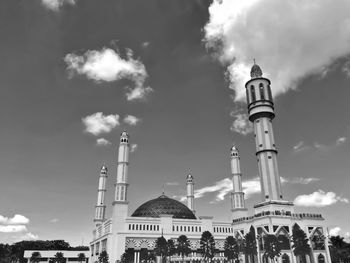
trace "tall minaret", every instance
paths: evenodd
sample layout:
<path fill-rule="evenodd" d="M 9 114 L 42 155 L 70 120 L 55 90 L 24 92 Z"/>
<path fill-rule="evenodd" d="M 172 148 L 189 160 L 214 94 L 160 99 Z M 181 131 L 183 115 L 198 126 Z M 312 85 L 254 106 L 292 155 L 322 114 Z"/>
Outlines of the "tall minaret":
<path fill-rule="evenodd" d="M 232 180 L 233 188 L 231 194 L 231 204 L 232 218 L 237 218 L 243 216 L 243 212 L 247 212 L 247 210 L 245 206 L 244 193 L 242 190 L 242 176 L 240 166 L 240 158 L 238 149 L 234 146 L 232 146 L 231 151 L 231 166 Z"/>
<path fill-rule="evenodd" d="M 110 259 L 114 259 L 113 262 L 120 258 L 122 253 L 118 248 L 125 247 L 125 239 L 121 233 L 125 233 L 127 225 L 125 221 L 128 215 L 128 201 L 127 197 L 128 189 L 128 178 L 129 156 L 129 136 L 125 130 L 121 134 L 118 154 L 117 175 L 115 186 L 115 194 L 113 203 L 112 226 L 112 238 Z"/>
<path fill-rule="evenodd" d="M 190 174 L 188 174 L 187 179 L 186 185 L 187 187 L 187 205 L 190 210 L 194 213 L 195 213 L 194 206 L 194 183 L 193 176 Z"/>
<path fill-rule="evenodd" d="M 106 166 L 104 164 L 101 169 L 99 178 L 98 189 L 97 203 L 95 207 L 95 216 L 94 221 L 96 225 L 96 226 L 101 224 L 105 219 L 105 209 L 106 211 L 105 198 L 106 187 L 107 173 L 108 171 Z"/>
<path fill-rule="evenodd" d="M 128 175 L 129 155 L 129 136 L 127 132 L 123 131 L 120 137 L 120 142 L 118 155 L 117 172 L 117 177 L 115 187 L 115 195 L 114 202 L 120 203 L 125 202 L 127 202 Z"/>
<path fill-rule="evenodd" d="M 254 63 L 250 73 L 251 79 L 245 84 L 247 99 L 249 119 L 254 125 L 254 133 L 256 145 L 256 153 L 259 171 L 261 185 L 262 201 L 282 200 L 283 198 L 277 163 L 277 152 L 273 133 L 272 120 L 275 117 L 274 108 L 269 79 L 262 77 L 262 71 L 260 67 Z"/>

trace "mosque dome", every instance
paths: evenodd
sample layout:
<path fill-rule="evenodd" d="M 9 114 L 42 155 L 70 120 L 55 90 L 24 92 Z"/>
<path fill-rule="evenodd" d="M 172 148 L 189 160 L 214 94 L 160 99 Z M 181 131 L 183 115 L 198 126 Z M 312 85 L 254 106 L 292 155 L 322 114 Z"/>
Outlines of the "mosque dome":
<path fill-rule="evenodd" d="M 188 207 L 182 203 L 176 200 L 172 199 L 168 197 L 163 194 L 157 198 L 146 202 L 137 208 L 132 215 L 132 217 L 160 217 L 161 214 L 173 215 L 173 218 L 186 219 L 196 219 L 196 217 L 192 211 Z"/>
<path fill-rule="evenodd" d="M 254 78 L 258 78 L 262 77 L 263 74 L 261 68 L 259 67 L 260 66 L 254 63 L 254 65 L 252 66 L 250 74 L 252 79 Z"/>

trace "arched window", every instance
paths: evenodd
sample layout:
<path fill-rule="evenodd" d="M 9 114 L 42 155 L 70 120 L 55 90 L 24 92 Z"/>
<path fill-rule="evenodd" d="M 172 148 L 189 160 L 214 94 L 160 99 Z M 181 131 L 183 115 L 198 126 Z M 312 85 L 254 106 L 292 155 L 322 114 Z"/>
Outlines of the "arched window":
<path fill-rule="evenodd" d="M 249 91 L 250 90 L 246 89 L 246 93 L 247 103 L 249 106 L 250 102 Z"/>
<path fill-rule="evenodd" d="M 254 102 L 256 101 L 255 89 L 253 85 L 251 85 L 250 90 L 251 88 L 252 102 Z"/>
<path fill-rule="evenodd" d="M 268 94 L 268 98 L 271 102 L 273 100 L 271 90 L 271 88 L 269 84 L 267 88 Z"/>
<path fill-rule="evenodd" d="M 261 100 L 265 100 L 264 87 L 262 83 L 259 84 L 260 98 Z"/>
<path fill-rule="evenodd" d="M 324 258 L 323 254 L 319 254 L 318 259 L 318 263 L 325 263 L 325 256 Z"/>
<path fill-rule="evenodd" d="M 283 254 L 282 257 L 282 263 L 290 263 L 290 260 L 288 255 L 287 254 Z"/>

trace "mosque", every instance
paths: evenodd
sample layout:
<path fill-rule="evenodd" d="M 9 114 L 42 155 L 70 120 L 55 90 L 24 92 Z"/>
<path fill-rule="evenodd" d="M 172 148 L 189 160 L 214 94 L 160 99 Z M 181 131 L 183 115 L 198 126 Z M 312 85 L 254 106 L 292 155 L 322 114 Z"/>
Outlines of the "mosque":
<path fill-rule="evenodd" d="M 271 260 L 264 255 L 264 235 L 273 234 L 278 237 L 282 244 L 281 256 L 277 258 L 280 263 L 298 263 L 303 261 L 292 252 L 292 227 L 297 223 L 306 234 L 311 248 L 311 254 L 305 258 L 307 263 L 331 263 L 328 245 L 328 233 L 324 219 L 320 214 L 300 213 L 294 212 L 293 202 L 284 200 L 281 185 L 277 162 L 277 149 L 275 143 L 272 122 L 275 116 L 274 106 L 269 79 L 263 77 L 261 68 L 254 63 L 250 73 L 251 79 L 245 84 L 249 119 L 253 123 L 259 176 L 261 185 L 261 202 L 254 205 L 253 209 L 248 210 L 245 204 L 244 193 L 242 189 L 242 178 L 239 152 L 236 146 L 232 146 L 230 153 L 231 168 L 233 187 L 231 194 L 231 211 L 227 211 L 231 216 L 231 220 L 226 222 L 216 221 L 213 216 L 199 216 L 195 213 L 194 204 L 194 179 L 191 174 L 187 176 L 187 205 L 168 197 L 164 194 L 146 202 L 130 213 L 128 205 L 129 135 L 125 131 L 121 134 L 119 148 L 114 200 L 112 204 L 113 213 L 110 219 L 105 218 L 106 206 L 105 202 L 106 182 L 108 170 L 106 166 L 102 166 L 99 178 L 97 204 L 95 209 L 93 237 L 90 243 L 91 253 L 90 262 L 97 262 L 99 255 L 103 250 L 107 251 L 111 263 L 119 261 L 123 253 L 127 251 L 130 256 L 130 262 L 139 263 L 144 260 L 148 252 L 154 250 L 156 239 L 163 235 L 167 239 L 175 240 L 181 235 L 186 235 L 190 241 L 191 253 L 183 259 L 187 262 L 199 261 L 204 260 L 199 252 L 201 235 L 205 231 L 211 232 L 214 238 L 217 251 L 213 260 L 220 263 L 224 262 L 224 243 L 227 236 L 233 236 L 237 239 L 243 239 L 253 226 L 256 234 L 257 252 L 255 258 L 247 260 L 244 255 L 240 255 L 240 262 L 250 261 L 258 263 L 267 263 Z M 174 262 L 181 262 L 182 258 L 175 255 L 170 259 Z"/>

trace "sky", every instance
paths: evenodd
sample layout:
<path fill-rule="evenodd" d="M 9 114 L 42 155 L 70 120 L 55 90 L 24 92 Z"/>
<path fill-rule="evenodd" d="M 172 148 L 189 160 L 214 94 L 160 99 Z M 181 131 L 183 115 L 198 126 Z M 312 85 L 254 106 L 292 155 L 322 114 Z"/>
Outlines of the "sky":
<path fill-rule="evenodd" d="M 131 148 L 128 197 L 130 214 L 144 202 L 161 195 L 164 183 L 165 195 L 184 201 L 186 175 L 191 172 L 195 180 L 195 209 L 197 215 L 215 215 L 215 220 L 228 220 L 230 216 L 230 148 L 234 143 L 240 151 L 243 183 L 248 209 L 261 200 L 252 128 L 247 119 L 244 86 L 254 59 L 272 83 L 276 117 L 273 122 L 281 180 L 285 199 L 294 201 L 296 211 L 320 213 L 326 218 L 330 233 L 350 237 L 349 217 L 350 123 L 348 106 L 350 94 L 350 19 L 346 11 L 350 9 L 350 2 L 345 0 L 251 0 L 242 2 L 237 0 L 180 0 L 176 1 L 154 0 L 5 0 L 0 2 L 0 122 L 0 242 L 11 243 L 23 240 L 63 239 L 74 245 L 88 244 L 92 237 L 94 208 L 97 198 L 97 185 L 100 168 L 105 163 L 108 168 L 107 191 L 107 217 L 111 217 L 111 207 L 116 177 L 117 151 L 120 133 L 126 129 L 130 135 Z"/>

